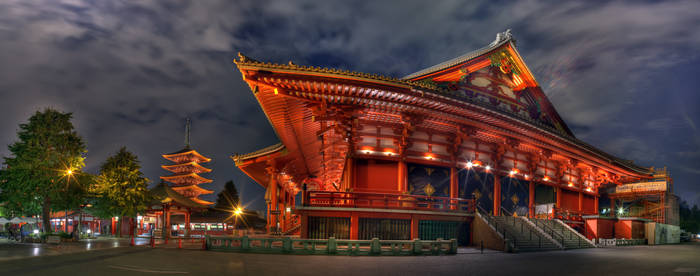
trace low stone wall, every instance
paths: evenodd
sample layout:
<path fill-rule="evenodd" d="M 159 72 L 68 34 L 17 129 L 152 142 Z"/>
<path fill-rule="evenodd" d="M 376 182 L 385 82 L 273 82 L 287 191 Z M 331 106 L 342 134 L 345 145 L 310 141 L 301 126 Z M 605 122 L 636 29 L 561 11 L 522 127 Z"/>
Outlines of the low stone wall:
<path fill-rule="evenodd" d="M 472 223 L 472 241 L 475 246 L 479 247 L 483 244 L 484 248 L 492 249 L 494 250 L 505 251 L 505 245 L 503 240 L 488 224 L 481 216 L 476 215 Z"/>

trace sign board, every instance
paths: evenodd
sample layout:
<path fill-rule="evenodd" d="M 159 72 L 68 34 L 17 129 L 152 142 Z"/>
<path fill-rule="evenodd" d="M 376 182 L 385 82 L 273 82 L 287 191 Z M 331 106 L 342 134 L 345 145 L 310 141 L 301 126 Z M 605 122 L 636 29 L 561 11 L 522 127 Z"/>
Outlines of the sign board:
<path fill-rule="evenodd" d="M 273 210 L 269 212 L 271 213 L 269 214 L 275 215 L 279 215 L 281 212 L 278 210 Z"/>
<path fill-rule="evenodd" d="M 61 237 L 59 236 L 53 235 L 49 235 L 51 236 L 47 236 L 47 243 L 52 244 L 59 244 L 61 241 Z"/>
<path fill-rule="evenodd" d="M 645 192 L 659 192 L 666 191 L 667 187 L 667 181 L 655 181 L 653 182 L 642 182 L 636 183 L 626 184 L 611 188 L 609 191 L 610 194 L 626 193 Z"/>
<path fill-rule="evenodd" d="M 549 203 L 551 204 L 539 204 L 535 205 L 535 214 L 551 214 L 553 210 L 554 205 L 556 204 L 552 203 Z"/>

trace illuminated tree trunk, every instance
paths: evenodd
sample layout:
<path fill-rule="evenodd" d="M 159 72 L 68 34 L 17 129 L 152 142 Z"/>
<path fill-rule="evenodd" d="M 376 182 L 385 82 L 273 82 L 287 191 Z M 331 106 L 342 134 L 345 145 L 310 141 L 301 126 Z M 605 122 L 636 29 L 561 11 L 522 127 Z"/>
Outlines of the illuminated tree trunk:
<path fill-rule="evenodd" d="M 52 232 L 52 230 L 50 222 L 50 200 L 48 197 L 44 197 L 44 202 L 42 206 L 42 220 L 44 231 L 47 234 Z"/>

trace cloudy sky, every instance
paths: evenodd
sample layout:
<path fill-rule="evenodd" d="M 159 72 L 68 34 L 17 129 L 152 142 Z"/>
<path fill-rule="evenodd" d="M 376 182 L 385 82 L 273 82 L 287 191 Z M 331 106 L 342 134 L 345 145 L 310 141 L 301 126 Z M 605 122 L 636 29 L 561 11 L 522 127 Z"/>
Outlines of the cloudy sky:
<path fill-rule="evenodd" d="M 685 200 L 700 204 L 700 77 L 700 1 L 683 1 L 407 1 L 228 1 L 214 0 L 186 1 L 166 0 L 160 1 L 2 0 L 0 4 L 0 155 L 8 155 L 7 145 L 15 141 L 17 128 L 37 109 L 51 107 L 74 113 L 74 124 L 88 144 L 87 171 L 94 173 L 107 156 L 124 146 L 139 155 L 145 175 L 155 181 L 166 172 L 159 167 L 166 162 L 159 155 L 183 148 L 185 117 L 193 117 L 192 144 L 201 153 L 212 158 L 213 183 L 204 186 L 219 191 L 226 180 L 235 180 L 244 201 L 254 208 L 263 209 L 262 188 L 236 169 L 228 155 L 247 152 L 279 142 L 232 61 L 239 51 L 258 60 L 342 68 L 399 77 L 491 43 L 496 33 L 511 28 L 520 52 L 557 109 L 578 138 L 619 157 L 630 159 L 643 166 L 668 166 L 674 178 L 676 192 Z"/>

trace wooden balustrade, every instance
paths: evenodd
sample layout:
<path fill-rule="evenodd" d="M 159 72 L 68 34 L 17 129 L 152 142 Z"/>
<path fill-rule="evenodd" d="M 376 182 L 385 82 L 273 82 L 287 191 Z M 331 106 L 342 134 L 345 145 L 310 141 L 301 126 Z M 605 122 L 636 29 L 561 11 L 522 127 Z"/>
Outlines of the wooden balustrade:
<path fill-rule="evenodd" d="M 474 199 L 469 199 L 442 197 L 435 197 L 416 195 L 360 192 L 340 192 L 318 191 L 307 191 L 304 197 L 308 200 L 304 201 L 306 206 L 323 207 L 369 208 L 392 209 L 455 212 L 466 212 L 473 213 L 475 210 L 475 203 Z"/>

